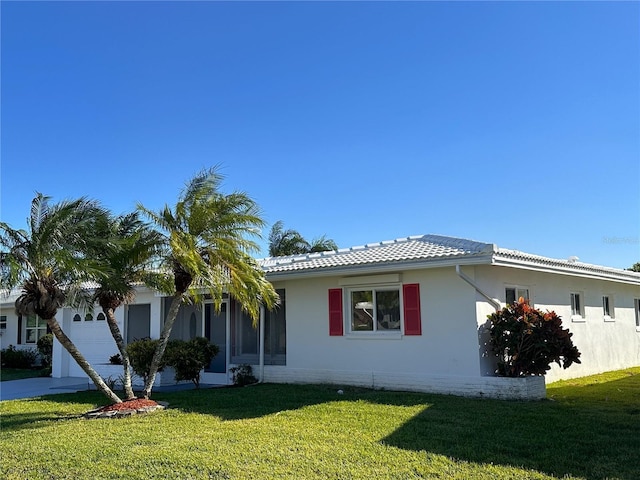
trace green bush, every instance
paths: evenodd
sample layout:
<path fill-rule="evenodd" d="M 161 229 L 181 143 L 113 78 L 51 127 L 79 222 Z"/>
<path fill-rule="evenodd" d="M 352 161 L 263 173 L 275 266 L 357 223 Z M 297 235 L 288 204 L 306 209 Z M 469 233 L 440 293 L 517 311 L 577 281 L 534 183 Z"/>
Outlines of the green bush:
<path fill-rule="evenodd" d="M 496 372 L 499 376 L 516 377 L 532 375 L 543 375 L 550 369 L 550 365 L 554 362 L 566 369 L 573 363 L 580 363 L 580 353 L 571 340 L 572 334 L 568 329 L 562 329 L 562 319 L 553 311 L 542 312 L 529 306 L 527 301 L 522 300 L 506 307 L 488 316 L 492 351 L 497 355 L 497 368 Z"/>
<path fill-rule="evenodd" d="M 149 338 L 143 338 L 132 342 L 127 345 L 127 350 L 132 368 L 135 374 L 142 378 L 145 383 L 148 377 L 152 359 L 158 344 L 158 340 L 153 340 Z M 167 354 L 165 354 L 161 363 L 159 371 L 161 371 L 166 364 L 165 359 Z"/>
<path fill-rule="evenodd" d="M 118 353 L 115 354 L 110 356 L 109 359 L 109 363 L 113 365 L 123 365 L 123 360 L 120 354 Z"/>
<path fill-rule="evenodd" d="M 53 335 L 49 333 L 45 335 L 38 339 L 37 344 L 37 348 L 42 360 L 42 365 L 45 367 L 51 366 L 52 361 L 53 345 Z"/>
<path fill-rule="evenodd" d="M 234 385 L 239 386 L 243 386 L 255 383 L 258 381 L 253 374 L 251 365 L 247 364 L 242 364 L 237 366 L 230 369 Z"/>
<path fill-rule="evenodd" d="M 176 382 L 184 380 L 192 381 L 199 388 L 201 370 L 208 366 L 219 350 L 218 346 L 210 344 L 206 338 L 202 337 L 196 337 L 188 341 L 176 340 L 169 342 L 165 356 L 167 365 L 175 368 L 175 378 Z"/>
<path fill-rule="evenodd" d="M 8 368 L 27 369 L 33 367 L 37 359 L 37 353 L 35 349 L 17 349 L 12 344 L 7 349 L 3 349 L 0 353 L 2 366 Z"/>

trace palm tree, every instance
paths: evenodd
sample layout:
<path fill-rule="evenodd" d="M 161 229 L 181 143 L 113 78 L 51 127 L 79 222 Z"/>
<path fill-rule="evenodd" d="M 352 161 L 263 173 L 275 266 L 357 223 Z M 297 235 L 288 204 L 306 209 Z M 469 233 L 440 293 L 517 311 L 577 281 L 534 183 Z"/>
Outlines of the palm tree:
<path fill-rule="evenodd" d="M 291 229 L 284 230 L 284 223 L 280 220 L 273 225 L 269 236 L 269 255 L 273 257 L 276 256 L 283 256 L 309 253 L 310 245 L 302 236 L 298 231 Z"/>
<path fill-rule="evenodd" d="M 56 204 L 49 204 L 50 197 L 37 193 L 31 204 L 30 215 L 28 219 L 28 230 L 15 230 L 5 223 L 0 221 L 0 248 L 2 249 L 0 267 L 3 285 L 10 290 L 20 286 L 22 291 L 15 303 L 17 313 L 23 315 L 37 315 L 46 322 L 52 333 L 94 383 L 98 389 L 114 403 L 120 403 L 121 399 L 110 389 L 64 332 L 56 318 L 57 310 L 65 304 L 80 306 L 89 304 L 90 300 L 82 282 L 100 278 L 104 273 L 93 258 L 99 241 L 93 233 L 103 228 L 108 214 L 96 202 L 83 198 L 73 201 L 63 201 Z"/>
<path fill-rule="evenodd" d="M 326 238 L 326 235 L 324 235 L 311 241 L 310 244 L 309 253 L 329 251 L 337 250 L 338 247 L 334 240 Z"/>
<path fill-rule="evenodd" d="M 94 294 L 94 299 L 100 306 L 105 314 L 110 331 L 121 355 L 123 368 L 123 386 L 127 399 L 135 398 L 131 382 L 131 364 L 124 340 L 115 317 L 115 310 L 123 304 L 132 302 L 136 296 L 135 284 L 144 282 L 150 273 L 151 263 L 159 249 L 161 238 L 157 232 L 140 220 L 138 211 L 127 215 L 111 218 L 104 233 L 104 237 L 112 239 L 107 246 L 98 252 L 97 258 L 109 273 L 98 280 L 99 285 Z"/>
<path fill-rule="evenodd" d="M 219 191 L 222 177 L 214 168 L 201 172 L 188 182 L 174 207 L 166 206 L 158 212 L 153 212 L 139 204 L 138 209 L 148 216 L 162 231 L 168 247 L 163 266 L 167 273 L 158 276 L 156 286 L 172 294 L 172 301 L 167 313 L 143 392 L 145 398 L 149 397 L 163 355 L 180 306 L 187 301 L 200 302 L 205 294 L 209 294 L 217 311 L 221 308 L 224 292 L 234 297 L 256 323 L 262 305 L 273 309 L 278 299 L 276 292 L 251 254 L 258 251 L 258 244 L 250 237 L 259 237 L 260 228 L 264 226 L 257 204 L 244 193 L 236 192 L 226 195 Z"/>
<path fill-rule="evenodd" d="M 290 229 L 284 230 L 284 223 L 280 220 L 273 225 L 269 236 L 269 255 L 273 257 L 276 256 L 285 256 L 336 250 L 339 248 L 333 239 L 327 239 L 324 235 L 309 242 L 296 230 Z"/>

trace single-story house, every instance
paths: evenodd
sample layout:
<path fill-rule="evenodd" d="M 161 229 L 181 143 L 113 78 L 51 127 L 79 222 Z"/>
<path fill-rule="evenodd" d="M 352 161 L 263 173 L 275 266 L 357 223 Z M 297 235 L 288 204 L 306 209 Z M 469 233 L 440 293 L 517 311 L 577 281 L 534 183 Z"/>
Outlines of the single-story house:
<path fill-rule="evenodd" d="M 538 398 L 544 396 L 544 381 L 532 384 L 526 379 L 506 379 L 494 377 L 495 361 L 489 353 L 484 325 L 489 314 L 522 296 L 538 309 L 555 311 L 573 334 L 573 341 L 582 354 L 581 363 L 564 370 L 554 365 L 545 377 L 548 382 L 640 365 L 640 273 L 566 260 L 553 259 L 470 240 L 426 234 L 334 251 L 263 259 L 260 264 L 281 297 L 281 305 L 274 311 L 264 311 L 257 326 L 230 297 L 216 313 L 212 303 L 182 306 L 171 337 L 185 339 L 203 335 L 221 348 L 219 354 L 202 374 L 202 382 L 230 384 L 230 367 L 241 364 L 251 364 L 257 377 L 266 382 L 328 383 L 366 387 L 495 397 Z M 93 314 L 63 308 L 57 316 L 65 331 L 104 377 L 118 377 L 121 367 L 109 365 L 107 359 L 117 351 L 99 308 Z M 133 303 L 115 312 L 126 341 L 144 337 L 158 338 L 169 299 L 141 286 Z M 11 344 L 29 348 L 46 330 L 46 324 L 36 318 L 18 318 L 13 309 L 14 296 L 3 299 L 0 321 L 2 349 Z M 54 377 L 85 375 L 56 341 L 52 368 Z M 170 375 L 162 373 L 159 383 L 174 382 Z"/>

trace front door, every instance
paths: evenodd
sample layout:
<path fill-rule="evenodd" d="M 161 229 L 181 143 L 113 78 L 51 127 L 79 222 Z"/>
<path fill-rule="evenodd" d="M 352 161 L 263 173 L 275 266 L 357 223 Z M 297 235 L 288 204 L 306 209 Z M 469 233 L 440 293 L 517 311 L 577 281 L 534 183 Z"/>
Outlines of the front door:
<path fill-rule="evenodd" d="M 227 369 L 227 364 L 228 340 L 227 336 L 229 319 L 227 302 L 221 305 L 220 311 L 216 312 L 213 303 L 205 303 L 204 314 L 204 319 L 205 337 L 213 344 L 217 345 L 219 349 L 218 353 L 201 375 L 201 382 L 212 384 L 229 384 Z"/>

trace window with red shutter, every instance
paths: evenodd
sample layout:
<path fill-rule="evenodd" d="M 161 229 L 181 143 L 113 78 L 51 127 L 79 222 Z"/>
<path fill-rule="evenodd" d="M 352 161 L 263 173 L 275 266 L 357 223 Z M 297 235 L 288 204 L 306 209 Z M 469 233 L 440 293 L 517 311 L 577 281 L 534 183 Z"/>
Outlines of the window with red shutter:
<path fill-rule="evenodd" d="M 420 299 L 419 284 L 404 284 L 403 289 L 404 317 L 404 335 L 421 335 L 421 322 Z"/>
<path fill-rule="evenodd" d="M 329 332 L 330 336 L 343 336 L 343 298 L 342 289 L 338 288 L 339 289 L 330 289 L 328 294 L 329 304 Z"/>

